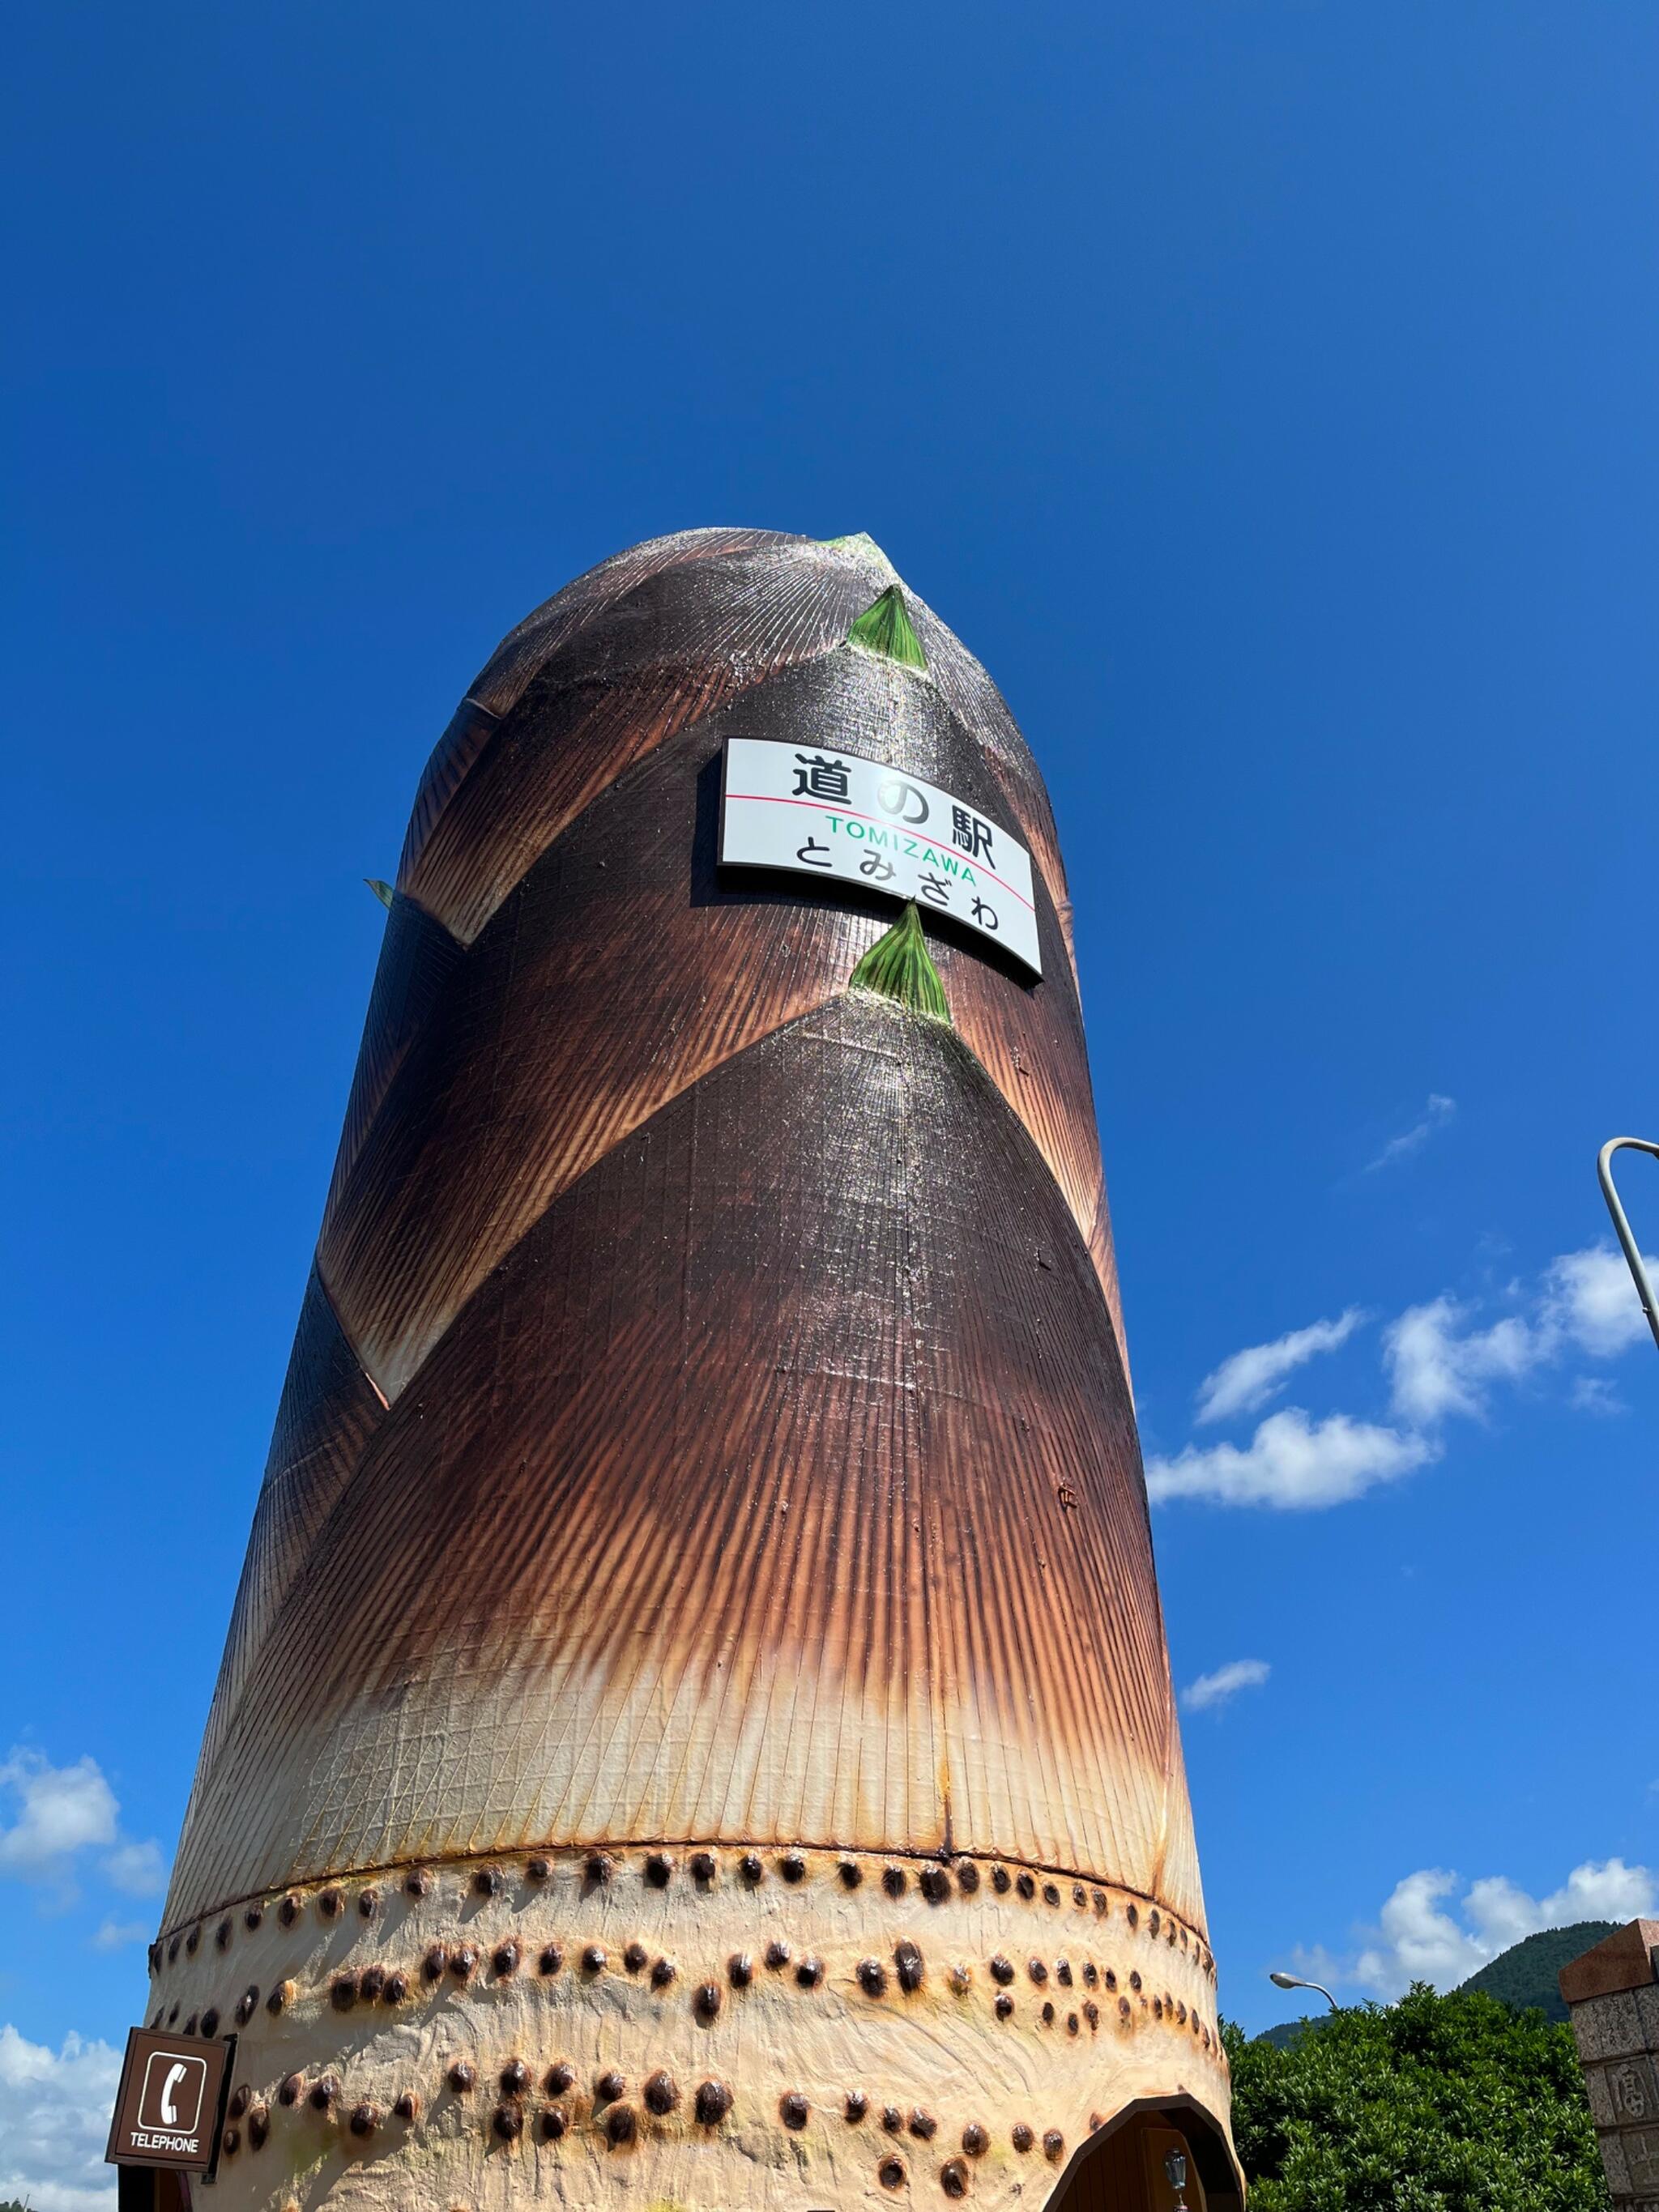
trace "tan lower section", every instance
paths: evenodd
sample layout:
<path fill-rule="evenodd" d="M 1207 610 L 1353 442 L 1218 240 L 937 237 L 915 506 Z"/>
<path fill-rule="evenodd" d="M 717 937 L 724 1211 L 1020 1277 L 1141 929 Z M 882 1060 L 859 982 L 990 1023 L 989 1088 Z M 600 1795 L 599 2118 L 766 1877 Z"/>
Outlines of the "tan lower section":
<path fill-rule="evenodd" d="M 149 2008 L 162 2025 L 239 2036 L 230 2123 L 212 2201 L 250 2207 L 359 2205 L 445 2212 L 537 2202 L 815 2212 L 859 2204 L 1041 2204 L 1091 2133 L 1137 2099 L 1187 2095 L 1224 2127 L 1229 2089 L 1216 2035 L 1212 1964 L 1196 1935 L 1126 1894 L 996 1862 L 932 1899 L 937 1862 L 680 1848 L 448 1865 L 263 1898 L 167 1940 Z"/>

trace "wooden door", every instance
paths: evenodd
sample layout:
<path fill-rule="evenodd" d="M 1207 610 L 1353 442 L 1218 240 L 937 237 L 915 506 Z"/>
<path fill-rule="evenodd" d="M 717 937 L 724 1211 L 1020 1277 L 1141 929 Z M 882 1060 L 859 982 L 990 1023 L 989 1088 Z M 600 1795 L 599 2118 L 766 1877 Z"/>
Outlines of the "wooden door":
<path fill-rule="evenodd" d="M 1187 2158 L 1187 2179 L 1182 2195 L 1188 2212 L 1207 2212 L 1206 2198 L 1187 2139 L 1177 2129 L 1139 2117 L 1102 2137 L 1087 2150 L 1061 2191 L 1051 2202 L 1047 2212 L 1173 2212 L 1177 2195 L 1167 2177 L 1164 2160 L 1172 2150 Z"/>

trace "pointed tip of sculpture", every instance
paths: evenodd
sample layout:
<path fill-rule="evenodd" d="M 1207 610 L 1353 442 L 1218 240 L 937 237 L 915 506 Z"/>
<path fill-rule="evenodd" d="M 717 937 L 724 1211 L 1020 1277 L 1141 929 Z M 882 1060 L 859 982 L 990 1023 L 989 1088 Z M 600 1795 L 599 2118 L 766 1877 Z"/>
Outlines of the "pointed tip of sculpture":
<path fill-rule="evenodd" d="M 925 671 L 927 665 L 925 652 L 912 624 L 902 589 L 896 584 L 887 587 L 865 612 L 855 620 L 848 633 L 849 640 L 914 669 Z"/>
<path fill-rule="evenodd" d="M 896 572 L 883 550 L 867 532 L 858 532 L 840 535 L 818 541 L 827 550 L 852 554 L 877 564 L 890 575 L 896 577 Z"/>
<path fill-rule="evenodd" d="M 951 1025 L 952 1018 L 944 987 L 928 951 L 916 904 L 908 903 L 899 921 L 866 952 L 856 965 L 849 980 L 851 986 L 896 1001 L 927 1018 Z"/>

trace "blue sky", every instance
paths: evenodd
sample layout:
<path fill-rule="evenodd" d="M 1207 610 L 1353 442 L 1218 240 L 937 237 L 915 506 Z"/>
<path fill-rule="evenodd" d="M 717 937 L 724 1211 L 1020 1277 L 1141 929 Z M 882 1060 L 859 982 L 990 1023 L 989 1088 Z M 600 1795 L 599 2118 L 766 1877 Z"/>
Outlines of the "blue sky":
<path fill-rule="evenodd" d="M 1047 771 L 1066 847 L 1176 1679 L 1199 1690 L 1186 1737 L 1224 2008 L 1253 2027 L 1286 2014 L 1266 1968 L 1316 1960 L 1358 1997 L 1419 1966 L 1447 1979 L 1538 1918 L 1646 1899 L 1659 1791 L 1643 1647 L 1659 1366 L 1615 1270 L 1592 1172 L 1604 1136 L 1659 1127 L 1650 991 L 1659 450 L 1655 13 L 1646 1 L 1115 0 L 1108 6 L 903 8 L 878 19 L 757 7 L 570 14 L 507 8 L 94 5 L 18 19 L 0 145 L 9 198 L 9 805 L 5 1322 L 10 1545 L 0 1804 L 0 2195 L 27 2180 L 44 2212 L 94 2204 L 103 2118 L 49 2151 L 21 2112 L 93 2113 L 143 1986 L 142 1942 L 182 1808 L 344 1100 L 382 919 L 361 878 L 391 872 L 424 753 L 497 635 L 570 575 L 631 540 L 698 522 L 871 533 L 997 675 Z M 1636 1164 L 1631 1203 L 1659 1239 L 1659 1187 Z"/>

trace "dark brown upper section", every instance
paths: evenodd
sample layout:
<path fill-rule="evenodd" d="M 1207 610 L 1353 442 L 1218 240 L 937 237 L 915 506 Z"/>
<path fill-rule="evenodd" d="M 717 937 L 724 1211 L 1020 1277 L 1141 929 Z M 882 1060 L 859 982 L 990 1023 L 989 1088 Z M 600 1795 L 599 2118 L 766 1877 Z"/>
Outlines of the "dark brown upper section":
<path fill-rule="evenodd" d="M 981 754 L 932 686 L 863 651 L 849 648 L 795 669 L 667 738 L 604 788 L 514 886 L 465 956 L 443 969 L 405 922 L 410 953 L 392 966 L 398 1013 L 380 1016 L 386 964 L 359 1080 L 319 1249 L 320 1272 L 348 1334 L 380 1389 L 395 1398 L 465 1298 L 562 1188 L 685 1085 L 799 1012 L 836 997 L 892 903 L 793 884 L 786 890 L 720 880 L 715 861 L 720 752 L 726 736 L 739 732 L 870 752 L 961 794 L 995 817 L 1007 810 Z M 942 939 L 939 956 L 957 1025 L 1036 1137 L 1114 1294 L 1116 1282 L 1097 1240 L 1104 1201 L 1081 1019 L 1063 936 L 1045 878 L 1035 878 L 1048 984 L 1036 991 L 981 951 Z M 406 1015 L 416 952 L 423 1018 L 412 1036 Z M 375 1101 L 373 1125 L 360 1134 L 359 1094 Z M 544 744 L 556 759 L 567 734 L 556 722 Z M 518 740 L 529 755 L 538 738 L 533 720 Z"/>
<path fill-rule="evenodd" d="M 763 532 L 698 532 L 635 550 L 578 580 L 507 639 L 450 726 L 420 785 L 299 1339 L 168 1906 L 173 1919 L 287 1881 L 444 1852 L 671 1836 L 1010 1855 L 1138 1888 L 1201 1926 L 1202 1911 L 1147 1528 L 1060 867 L 1041 780 L 994 685 L 920 602 L 925 674 L 843 641 L 892 573 L 866 539 L 823 546 Z M 981 944 L 932 939 L 956 1029 L 847 991 L 853 966 L 895 916 L 890 902 L 799 882 L 722 881 L 714 860 L 720 750 L 733 732 L 858 750 L 956 792 L 1032 851 L 1045 974 L 1036 985 Z"/>

